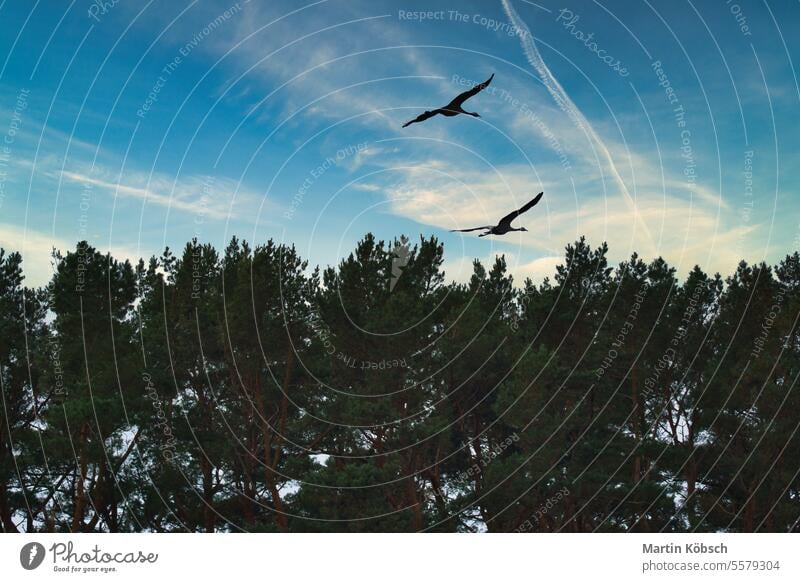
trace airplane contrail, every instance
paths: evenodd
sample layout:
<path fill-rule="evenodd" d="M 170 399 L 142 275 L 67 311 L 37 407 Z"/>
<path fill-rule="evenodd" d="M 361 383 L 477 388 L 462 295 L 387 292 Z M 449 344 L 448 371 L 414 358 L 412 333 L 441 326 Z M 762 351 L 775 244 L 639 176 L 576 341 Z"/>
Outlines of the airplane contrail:
<path fill-rule="evenodd" d="M 520 32 L 519 36 L 526 58 L 538 73 L 548 91 L 559 107 L 569 115 L 571 119 L 589 135 L 605 158 L 611 174 L 625 197 L 634 214 L 635 218 L 647 236 L 649 244 L 655 249 L 655 245 L 649 229 L 639 213 L 636 203 L 631 195 L 620 174 L 607 147 L 586 118 L 571 99 L 547 66 L 533 40 L 533 36 L 525 22 L 519 17 L 509 0 L 502 0 L 503 7 L 513 26 Z"/>

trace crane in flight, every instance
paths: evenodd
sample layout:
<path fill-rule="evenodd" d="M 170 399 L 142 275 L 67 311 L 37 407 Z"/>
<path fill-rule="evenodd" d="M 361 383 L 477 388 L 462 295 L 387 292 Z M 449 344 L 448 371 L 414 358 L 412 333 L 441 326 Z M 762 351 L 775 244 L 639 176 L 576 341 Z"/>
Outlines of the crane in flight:
<path fill-rule="evenodd" d="M 493 226 L 489 225 L 476 227 L 467 229 L 459 229 L 449 231 L 451 232 L 470 232 L 478 230 L 486 230 L 477 236 L 481 237 L 489 235 L 503 235 L 513 231 L 522 231 L 527 232 L 526 227 L 515 228 L 511 225 L 512 221 L 525 212 L 537 204 L 543 196 L 543 192 L 540 192 L 537 196 L 520 208 L 510 213 L 501 219 L 498 224 Z"/>
<path fill-rule="evenodd" d="M 414 119 L 405 123 L 402 127 L 404 128 L 414 123 L 422 122 L 434 116 L 439 115 L 450 117 L 460 114 L 464 114 L 476 117 L 480 117 L 479 113 L 465 111 L 462 107 L 465 101 L 477 94 L 488 86 L 494 77 L 494 72 L 490 78 L 483 82 L 462 93 L 455 98 L 447 106 L 430 111 L 426 111 Z"/>

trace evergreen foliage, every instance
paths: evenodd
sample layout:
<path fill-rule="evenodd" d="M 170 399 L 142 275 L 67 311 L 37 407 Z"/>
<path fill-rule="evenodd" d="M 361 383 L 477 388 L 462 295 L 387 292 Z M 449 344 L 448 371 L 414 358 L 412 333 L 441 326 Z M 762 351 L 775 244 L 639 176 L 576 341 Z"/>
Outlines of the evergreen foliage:
<path fill-rule="evenodd" d="M 0 528 L 5 532 L 257 531 L 386 532 L 797 531 L 800 527 L 800 329 L 800 254 L 794 253 L 775 266 L 742 264 L 726 280 L 695 267 L 683 281 L 662 258 L 646 263 L 637 255 L 613 267 L 605 244 L 594 249 L 583 239 L 569 245 L 552 281 L 514 283 L 503 257 L 486 267 L 477 260 L 467 283 L 448 283 L 443 268 L 443 246 L 435 239 L 380 241 L 368 234 L 335 268 L 311 269 L 294 248 L 270 241 L 256 248 L 234 238 L 222 253 L 193 239 L 178 255 L 169 250 L 135 266 L 100 253 L 84 241 L 65 254 L 53 253 L 54 277 L 44 289 L 25 287 L 20 254 L 0 251 Z"/>

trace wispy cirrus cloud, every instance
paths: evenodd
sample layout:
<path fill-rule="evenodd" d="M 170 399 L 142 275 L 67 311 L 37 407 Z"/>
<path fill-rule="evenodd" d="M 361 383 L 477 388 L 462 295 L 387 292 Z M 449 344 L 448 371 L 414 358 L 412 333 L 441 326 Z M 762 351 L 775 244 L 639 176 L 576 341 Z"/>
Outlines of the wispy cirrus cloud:
<path fill-rule="evenodd" d="M 630 192 L 616 165 L 614 159 L 604 141 L 591 124 L 572 100 L 541 57 L 531 33 L 527 26 L 518 15 L 509 0 L 502 0 L 503 6 L 514 27 L 522 32 L 518 37 L 529 62 L 539 74 L 542 82 L 558 105 L 574 122 L 579 127 L 586 132 L 598 149 L 608 171 L 615 181 L 626 202 L 630 206 L 634 219 L 644 231 L 647 244 L 652 246 L 652 240 L 646 223 L 639 216 L 636 202 Z"/>
<path fill-rule="evenodd" d="M 120 179 L 116 180 L 108 176 L 109 170 L 95 166 L 91 169 L 85 168 L 81 171 L 71 171 L 65 170 L 59 174 L 65 181 L 102 190 L 109 194 L 141 200 L 143 204 L 151 204 L 211 219 L 222 220 L 233 217 L 247 221 L 247 216 L 252 216 L 245 209 L 252 211 L 256 204 L 257 195 L 234 180 L 207 175 L 192 175 L 175 178 L 162 174 L 147 175 L 137 172 L 128 172 Z"/>

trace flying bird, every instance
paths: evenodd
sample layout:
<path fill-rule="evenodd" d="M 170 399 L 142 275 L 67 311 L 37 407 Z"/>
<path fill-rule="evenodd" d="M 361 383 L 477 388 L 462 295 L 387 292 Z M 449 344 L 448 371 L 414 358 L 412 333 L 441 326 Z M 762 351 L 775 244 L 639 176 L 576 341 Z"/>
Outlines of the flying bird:
<path fill-rule="evenodd" d="M 468 229 L 459 229 L 449 231 L 451 232 L 469 232 L 479 230 L 485 230 L 487 231 L 477 236 L 481 237 L 486 236 L 491 234 L 496 235 L 503 235 L 512 231 L 522 231 L 527 232 L 526 227 L 515 228 L 511 226 L 512 221 L 525 212 L 537 204 L 543 196 L 543 192 L 540 192 L 536 197 L 520 208 L 502 218 L 497 225 L 493 226 L 489 225 L 476 227 Z"/>
<path fill-rule="evenodd" d="M 462 107 L 465 101 L 477 94 L 488 86 L 492 80 L 495 74 L 492 74 L 489 79 L 460 94 L 447 105 L 444 107 L 430 111 L 426 111 L 414 119 L 406 123 L 402 127 L 404 128 L 414 123 L 422 122 L 436 115 L 442 115 L 447 117 L 451 117 L 460 114 L 465 114 L 476 117 L 480 117 L 479 113 L 465 111 Z"/>

